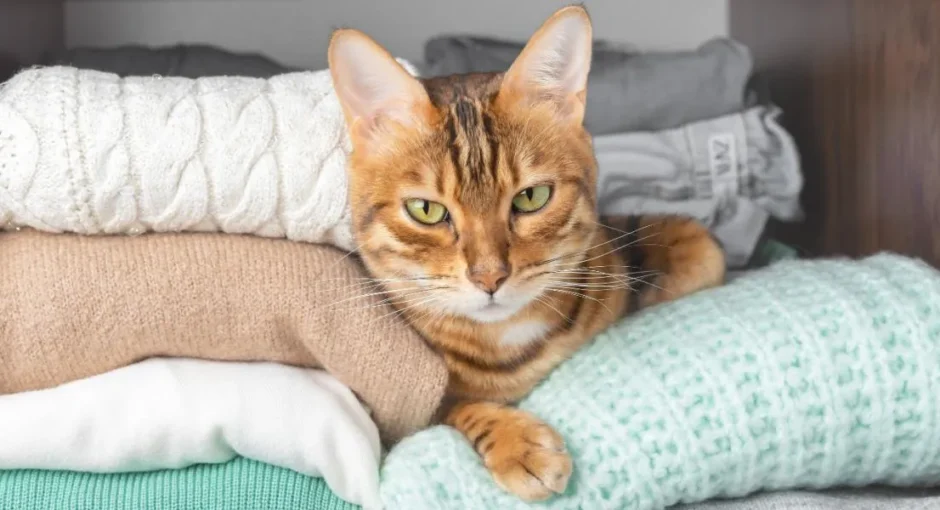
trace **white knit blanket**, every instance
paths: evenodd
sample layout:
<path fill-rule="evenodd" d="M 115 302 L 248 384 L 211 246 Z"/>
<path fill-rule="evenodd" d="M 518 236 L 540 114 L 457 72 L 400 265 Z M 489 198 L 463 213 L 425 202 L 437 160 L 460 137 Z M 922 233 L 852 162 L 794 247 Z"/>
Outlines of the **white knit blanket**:
<path fill-rule="evenodd" d="M 351 391 L 326 372 L 271 363 L 240 363 L 189 359 L 153 358 L 141 362 L 49 389 L 0 396 L 0 469 L 45 469 L 113 473 L 182 468 L 193 464 L 226 462 L 239 455 L 313 476 L 321 476 L 337 496 L 371 510 L 379 507 L 379 463 L 381 452 L 378 429 Z"/>
<path fill-rule="evenodd" d="M 137 234 L 146 232 L 217 231 L 331 244 L 346 249 L 354 249 L 347 200 L 345 168 L 349 146 L 344 120 L 328 71 L 293 73 L 262 79 L 236 77 L 186 78 L 130 77 L 66 67 L 26 69 L 0 87 L 0 229 L 30 227 L 44 231 L 86 234 Z M 412 74 L 415 68 L 403 62 Z"/>

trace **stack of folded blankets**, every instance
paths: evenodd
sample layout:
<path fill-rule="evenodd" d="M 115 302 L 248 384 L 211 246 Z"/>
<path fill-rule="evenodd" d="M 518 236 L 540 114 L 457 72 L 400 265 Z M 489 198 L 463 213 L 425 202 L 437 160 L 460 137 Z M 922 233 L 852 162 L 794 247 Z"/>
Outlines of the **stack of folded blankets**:
<path fill-rule="evenodd" d="M 0 261 L 0 469 L 0 508 L 212 508 L 213 497 L 229 503 L 226 508 L 318 508 L 308 499 L 317 495 L 377 509 L 379 463 L 383 445 L 427 427 L 444 393 L 447 375 L 442 362 L 407 324 L 395 318 L 354 256 L 345 188 L 346 134 L 327 71 L 286 74 L 267 79 L 127 77 L 69 67 L 49 67 L 23 71 L 0 88 L 0 226 Z"/>
<path fill-rule="evenodd" d="M 0 89 L 0 271 L 0 509 L 103 508 L 244 508 L 248 509 L 380 507 L 379 468 L 385 448 L 429 425 L 448 383 L 445 366 L 416 333 L 394 314 L 357 261 L 346 200 L 345 163 L 350 146 L 327 72 L 285 72 L 262 77 L 130 77 L 64 65 L 23 71 Z M 795 146 L 777 122 L 778 109 L 755 102 L 746 90 L 751 58 L 739 44 L 722 39 L 687 53 L 637 53 L 598 42 L 585 122 L 595 139 L 600 170 L 600 205 L 602 214 L 660 212 L 693 214 L 707 223 L 728 249 L 730 265 L 741 268 L 755 258 L 755 247 L 767 218 L 797 219 L 801 180 Z M 478 38 L 446 37 L 429 41 L 424 75 L 506 68 L 522 45 Z"/>

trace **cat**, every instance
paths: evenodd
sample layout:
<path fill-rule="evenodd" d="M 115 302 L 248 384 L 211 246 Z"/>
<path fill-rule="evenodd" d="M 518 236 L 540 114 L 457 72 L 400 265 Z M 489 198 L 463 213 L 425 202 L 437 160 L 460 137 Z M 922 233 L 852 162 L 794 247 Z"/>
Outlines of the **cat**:
<path fill-rule="evenodd" d="M 592 23 L 582 5 L 559 9 L 541 26 L 506 72 L 416 79 L 374 40 L 353 28 L 334 31 L 329 48 L 329 65 L 353 147 L 348 165 L 350 206 L 359 255 L 392 304 L 444 358 L 450 373 L 448 397 L 441 420 L 466 436 L 499 486 L 527 501 L 540 501 L 565 490 L 573 468 L 560 434 L 530 414 L 510 405 L 524 396 L 555 367 L 628 310 L 662 302 L 723 282 L 725 265 L 722 251 L 705 227 L 691 219 L 676 217 L 633 217 L 602 226 L 596 213 L 596 167 L 591 138 L 583 126 L 587 79 L 591 61 Z M 637 295 L 630 289 L 643 281 L 650 283 Z"/>

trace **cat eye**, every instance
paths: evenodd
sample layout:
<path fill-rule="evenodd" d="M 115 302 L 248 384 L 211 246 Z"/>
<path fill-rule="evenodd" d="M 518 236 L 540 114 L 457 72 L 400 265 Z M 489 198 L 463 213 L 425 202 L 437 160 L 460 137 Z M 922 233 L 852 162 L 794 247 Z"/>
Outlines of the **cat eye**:
<path fill-rule="evenodd" d="M 515 196 L 512 202 L 512 207 L 515 212 L 529 213 L 538 211 L 546 205 L 550 198 L 552 193 L 552 187 L 547 185 L 541 185 L 525 189 Z"/>
<path fill-rule="evenodd" d="M 427 225 L 434 225 L 446 220 L 448 215 L 447 209 L 443 205 L 439 203 L 421 199 L 409 199 L 405 201 L 405 209 L 412 218 L 421 223 Z"/>

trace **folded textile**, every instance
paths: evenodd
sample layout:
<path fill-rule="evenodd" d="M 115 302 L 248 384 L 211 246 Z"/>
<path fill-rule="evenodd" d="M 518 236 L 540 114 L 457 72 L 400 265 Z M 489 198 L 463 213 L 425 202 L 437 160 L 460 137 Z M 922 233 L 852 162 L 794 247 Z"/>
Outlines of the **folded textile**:
<path fill-rule="evenodd" d="M 40 469 L 111 473 L 183 468 L 194 464 L 227 462 L 238 455 L 313 476 L 322 476 L 332 491 L 344 500 L 372 509 L 379 508 L 378 473 L 381 448 L 377 429 L 352 392 L 333 377 L 322 371 L 269 363 L 244 363 L 155 358 L 51 389 L 0 396 L 0 469 Z"/>
<path fill-rule="evenodd" d="M 664 131 L 627 133 L 595 137 L 594 144 L 598 167 L 598 209 L 604 215 L 655 214 L 681 214 L 695 217 L 709 227 L 725 249 L 729 266 L 742 267 L 748 262 L 770 216 L 787 221 L 801 218 L 799 196 L 803 183 L 798 150 L 792 138 L 779 123 L 780 110 L 776 107 L 758 106 L 739 113 L 689 124 L 680 128 Z"/>
<path fill-rule="evenodd" d="M 0 293 L 0 394 L 42 389 L 99 374 L 152 357 L 182 357 L 229 361 L 266 361 L 324 369 L 353 390 L 368 407 L 385 441 L 394 441 L 426 426 L 438 407 L 447 383 L 447 371 L 442 361 L 405 322 L 395 319 L 363 279 L 365 272 L 356 261 L 331 247 L 246 236 L 208 234 L 155 234 L 139 236 L 100 236 L 56 235 L 25 231 L 0 234 L 0 258 L 3 262 Z"/>
<path fill-rule="evenodd" d="M 747 47 L 731 39 L 721 38 L 708 41 L 694 51 L 644 52 L 623 49 L 602 41 L 595 42 L 588 84 L 585 125 L 592 136 L 629 131 L 657 131 L 740 111 L 746 107 L 746 87 L 754 64 Z M 449 35 L 432 38 L 426 42 L 424 75 L 432 76 L 474 72 L 506 71 L 524 47 L 524 43 L 483 37 Z"/>
<path fill-rule="evenodd" d="M 354 248 L 347 202 L 345 167 L 349 146 L 345 123 L 328 71 L 283 74 L 267 79 L 240 77 L 177 78 L 127 77 L 64 66 L 25 70 L 0 87 L 0 228 L 29 227 L 44 231 L 89 234 L 196 231 L 218 231 L 332 244 L 348 250 Z"/>
<path fill-rule="evenodd" d="M 151 47 L 139 45 L 124 45 L 110 48 L 82 47 L 58 50 L 47 56 L 43 64 L 53 66 L 66 66 L 112 73 L 122 76 L 147 76 L 156 75 L 190 78 L 197 78 L 209 76 L 236 76 L 265 78 L 300 70 L 285 66 L 264 55 L 255 53 L 238 53 L 214 46 L 201 44 L 177 44 L 170 46 Z"/>
<path fill-rule="evenodd" d="M 557 369 L 519 405 L 543 419 L 564 437 L 575 468 L 567 491 L 545 503 L 531 506 L 498 488 L 465 439 L 451 429 L 436 427 L 412 436 L 390 452 L 382 469 L 381 492 L 386 508 L 408 510 L 418 508 L 660 509 L 675 504 L 742 496 L 761 490 L 873 485 L 919 486 L 940 483 L 940 403 L 936 397 L 940 382 L 940 272 L 920 261 L 886 253 L 861 260 L 783 261 L 741 277 L 726 285 L 650 309 L 609 329 Z"/>
<path fill-rule="evenodd" d="M 674 507 L 670 510 L 925 510 L 940 507 L 940 493 L 937 489 L 913 488 L 867 487 L 852 489 L 841 489 L 817 492 L 795 491 L 786 491 L 774 493 L 762 493 L 745 498 L 730 500 L 718 500 Z"/>
<path fill-rule="evenodd" d="M 443 76 L 454 74 L 485 72 L 498 72 L 507 70 L 523 49 L 525 42 L 507 40 L 483 36 L 455 35 L 443 35 L 430 38 L 425 42 L 424 53 L 425 60 L 421 65 L 421 74 L 429 76 Z M 622 62 L 625 56 L 632 56 L 640 52 L 630 45 L 614 43 L 606 40 L 594 40 L 592 46 L 592 66 L 610 66 Z"/>
<path fill-rule="evenodd" d="M 23 470 L 0 471 L 0 510 L 359 510 L 357 506 L 342 500 L 332 493 L 322 479 L 299 474 L 293 471 L 237 457 L 229 463 L 196 465 L 185 469 L 118 474 L 97 474 L 65 471 Z"/>

